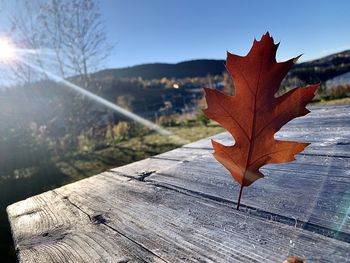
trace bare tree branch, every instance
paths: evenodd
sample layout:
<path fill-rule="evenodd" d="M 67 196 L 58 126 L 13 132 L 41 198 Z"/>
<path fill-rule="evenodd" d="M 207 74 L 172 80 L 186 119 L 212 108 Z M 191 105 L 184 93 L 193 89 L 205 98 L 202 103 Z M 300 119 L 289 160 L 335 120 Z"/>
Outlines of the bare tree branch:
<path fill-rule="evenodd" d="M 103 65 L 112 48 L 107 42 L 106 31 L 99 9 L 99 2 L 96 0 L 26 0 L 17 2 L 23 6 L 17 9 L 22 11 L 15 14 L 12 18 L 13 31 L 16 43 L 20 47 L 26 49 L 38 50 L 43 49 L 51 49 L 54 55 L 51 59 L 43 58 L 41 54 L 36 55 L 34 60 L 37 65 L 58 74 L 64 78 L 74 75 L 79 75 L 84 81 L 84 85 L 88 86 L 90 81 L 89 75 Z M 25 82 L 29 82 L 46 77 L 33 72 L 30 74 L 26 73 L 29 69 L 24 65 L 16 65 L 14 68 L 15 74 L 25 79 Z"/>

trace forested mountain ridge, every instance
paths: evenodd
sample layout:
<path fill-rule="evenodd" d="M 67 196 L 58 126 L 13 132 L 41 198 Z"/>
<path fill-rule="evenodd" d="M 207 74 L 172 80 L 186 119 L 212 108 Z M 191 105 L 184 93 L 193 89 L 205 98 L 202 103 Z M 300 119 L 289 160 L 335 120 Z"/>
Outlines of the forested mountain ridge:
<path fill-rule="evenodd" d="M 225 60 L 198 59 L 200 60 L 194 60 L 186 61 L 174 64 L 164 63 L 157 63 L 143 64 L 124 68 L 108 69 L 102 70 L 92 74 L 94 77 L 101 80 L 115 78 L 141 78 L 146 80 L 166 78 L 183 78 L 204 77 L 208 75 L 219 75 L 225 72 Z M 350 71 L 350 50 L 344 51 L 330 55 L 314 60 L 296 64 L 292 69 L 290 73 L 290 76 L 298 78 L 306 82 L 324 82 L 334 77 Z"/>

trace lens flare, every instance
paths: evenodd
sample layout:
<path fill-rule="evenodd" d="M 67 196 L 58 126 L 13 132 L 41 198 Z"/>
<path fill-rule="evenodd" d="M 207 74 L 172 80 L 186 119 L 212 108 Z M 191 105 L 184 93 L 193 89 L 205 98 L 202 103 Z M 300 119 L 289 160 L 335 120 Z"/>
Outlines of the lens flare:
<path fill-rule="evenodd" d="M 16 59 L 16 51 L 15 46 L 11 43 L 9 39 L 5 38 L 0 38 L 0 61 L 3 62 L 8 62 L 13 60 Z"/>
<path fill-rule="evenodd" d="M 63 84 L 67 87 L 83 95 L 92 100 L 97 102 L 134 121 L 141 124 L 158 133 L 166 136 L 173 141 L 180 144 L 185 144 L 190 142 L 176 135 L 169 131 L 162 128 L 154 123 L 145 119 L 138 115 L 126 110 L 119 106 L 105 99 L 70 82 L 43 68 L 31 63 L 26 58 L 27 55 L 41 55 L 52 56 L 53 54 L 52 50 L 48 49 L 17 49 L 11 42 L 8 38 L 0 38 L 0 62 L 7 62 L 13 60 L 19 61 L 38 72 L 44 73 L 51 79 L 59 83 Z"/>
<path fill-rule="evenodd" d="M 51 79 L 59 83 L 63 84 L 67 87 L 85 96 L 90 99 L 99 103 L 136 122 L 139 123 L 160 134 L 166 136 L 173 141 L 180 144 L 184 144 L 190 141 L 183 139 L 169 131 L 164 129 L 157 125 L 143 118 L 138 115 L 128 111 L 117 105 L 103 98 L 72 83 L 46 70 L 20 58 L 16 58 L 26 65 L 39 72 L 44 73 Z"/>

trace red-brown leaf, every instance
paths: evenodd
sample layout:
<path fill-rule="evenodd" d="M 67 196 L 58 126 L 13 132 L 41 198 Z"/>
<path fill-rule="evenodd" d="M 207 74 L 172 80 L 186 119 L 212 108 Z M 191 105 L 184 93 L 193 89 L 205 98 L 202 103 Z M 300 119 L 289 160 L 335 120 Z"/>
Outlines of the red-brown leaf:
<path fill-rule="evenodd" d="M 275 96 L 284 77 L 299 57 L 293 58 L 287 61 L 278 63 L 275 58 L 278 44 L 274 44 L 273 38 L 267 32 L 259 42 L 255 40 L 249 53 L 244 57 L 228 53 L 226 67 L 229 73 L 234 78 L 235 96 L 230 96 L 213 89 L 205 88 L 205 96 L 208 107 L 202 111 L 209 118 L 219 123 L 232 134 L 236 143 L 232 146 L 226 146 L 212 140 L 214 151 L 214 157 L 228 169 L 235 180 L 243 187 L 248 186 L 258 179 L 264 176 L 259 170 L 264 164 L 287 162 L 294 160 L 294 155 L 302 151 L 309 143 L 274 140 L 274 135 L 281 127 L 294 118 L 305 115 L 310 112 L 304 107 L 313 97 L 319 85 L 309 85 L 303 88 L 296 88 L 277 98 Z"/>

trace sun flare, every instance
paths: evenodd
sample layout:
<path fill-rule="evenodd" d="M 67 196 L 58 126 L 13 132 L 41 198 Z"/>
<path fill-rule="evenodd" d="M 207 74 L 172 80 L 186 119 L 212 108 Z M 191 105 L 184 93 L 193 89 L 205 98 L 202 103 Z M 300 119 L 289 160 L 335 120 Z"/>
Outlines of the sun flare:
<path fill-rule="evenodd" d="M 7 62 L 15 59 L 16 57 L 15 47 L 11 42 L 9 39 L 4 38 L 0 38 L 0 62 Z"/>

